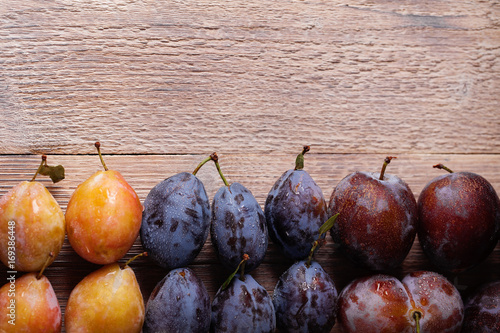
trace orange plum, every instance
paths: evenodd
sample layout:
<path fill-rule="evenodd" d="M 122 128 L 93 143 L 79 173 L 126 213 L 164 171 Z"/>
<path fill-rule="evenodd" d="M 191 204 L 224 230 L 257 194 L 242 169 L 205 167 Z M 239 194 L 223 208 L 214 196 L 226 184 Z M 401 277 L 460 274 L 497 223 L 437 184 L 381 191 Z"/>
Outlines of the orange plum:
<path fill-rule="evenodd" d="M 78 186 L 72 195 L 66 209 L 66 223 L 68 239 L 74 250 L 83 258 L 90 262 L 103 265 L 115 262 L 124 256 L 132 246 L 138 235 L 142 220 L 142 205 L 136 193 L 118 171 L 110 170 L 105 167 L 105 171 L 98 171 Z"/>
<path fill-rule="evenodd" d="M 0 289 L 0 332 L 10 333 L 11 332 L 28 332 L 32 333 L 41 332 L 45 333 L 56 332 L 60 332 L 62 319 L 60 306 L 50 281 L 44 276 L 37 277 L 37 273 L 28 273 L 15 280 L 14 277 Z"/>
<path fill-rule="evenodd" d="M 91 273 L 82 280 L 71 292 L 66 309 L 65 318 L 65 327 L 67 332 L 104 332 L 108 333 L 119 332 L 141 332 L 145 314 L 145 308 L 143 298 L 135 274 L 129 266 L 121 267 L 116 263 L 105 266 Z"/>
<path fill-rule="evenodd" d="M 48 264 L 52 263 L 63 245 L 65 234 L 65 220 L 63 212 L 57 202 L 44 185 L 35 181 L 24 181 L 14 187 L 0 199 L 0 260 L 8 267 L 13 270 L 29 272 L 40 271 L 47 259 L 47 253 L 52 252 L 54 255 Z"/>

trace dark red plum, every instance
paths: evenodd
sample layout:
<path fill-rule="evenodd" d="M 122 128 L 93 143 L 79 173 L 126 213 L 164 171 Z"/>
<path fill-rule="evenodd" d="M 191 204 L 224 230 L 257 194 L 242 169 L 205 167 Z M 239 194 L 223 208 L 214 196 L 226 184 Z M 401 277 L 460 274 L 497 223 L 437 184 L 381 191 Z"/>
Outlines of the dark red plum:
<path fill-rule="evenodd" d="M 338 296 L 337 290 L 333 281 L 318 262 L 314 261 L 308 262 L 304 260 L 294 264 L 286 271 L 280 277 L 275 287 L 273 295 L 273 302 L 276 313 L 276 318 L 277 326 L 280 332 L 330 332 L 335 323 L 336 315 L 336 307 Z"/>
<path fill-rule="evenodd" d="M 338 304 L 338 321 L 344 332 L 350 333 L 358 332 L 371 333 L 388 332 L 400 333 L 407 332 L 414 332 L 410 310 L 411 307 L 410 298 L 403 284 L 397 279 L 391 276 L 382 274 L 360 278 L 355 280 L 345 287 L 340 294 Z"/>
<path fill-rule="evenodd" d="M 210 332 L 251 332 L 255 333 L 264 332 L 274 332 L 276 328 L 276 322 L 274 309 L 272 300 L 266 290 L 249 274 L 244 274 L 241 279 L 241 274 L 236 274 L 234 278 L 226 289 L 220 288 L 217 292 L 212 303 L 211 327 Z"/>
<path fill-rule="evenodd" d="M 420 324 L 423 332 L 445 332 L 449 333 L 454 332 L 460 332 L 460 330 L 464 315 L 464 305 L 460 294 L 453 284 L 443 276 L 437 273 L 428 271 L 418 271 L 409 274 L 403 278 L 402 282 L 405 286 L 414 303 L 414 311 L 419 311 L 421 315 Z"/>
<path fill-rule="evenodd" d="M 218 190 L 214 197 L 212 207 L 211 240 L 214 246 L 219 259 L 224 266 L 232 271 L 237 268 L 242 258 L 243 254 L 248 254 L 250 258 L 246 263 L 245 269 L 248 272 L 260 265 L 265 255 L 268 244 L 268 233 L 265 218 L 262 209 L 250 191 L 242 185 L 238 183 L 233 183 L 229 186 L 224 186 Z"/>
<path fill-rule="evenodd" d="M 331 234 L 335 243 L 339 244 L 339 249 L 350 259 L 366 268 L 379 271 L 393 269 L 397 267 L 403 262 L 410 250 L 415 239 L 417 223 L 417 207 L 415 198 L 410 188 L 405 182 L 395 175 L 382 173 L 358 172 L 352 173 L 340 181 L 333 191 L 329 203 L 329 216 L 339 213 L 337 221 L 331 230 Z M 384 165 L 384 171 L 391 158 L 386 158 Z"/>
<path fill-rule="evenodd" d="M 298 160 L 302 160 L 302 164 L 296 162 L 296 168 L 284 172 L 281 177 L 277 180 L 267 197 L 264 211 L 268 227 L 270 237 L 287 258 L 294 260 L 300 260 L 307 257 L 312 246 L 311 244 L 316 240 L 319 234 L 319 227 L 327 220 L 326 207 L 326 203 L 322 191 L 312 178 L 303 168 L 303 155 L 309 148 L 305 147 L 303 152 L 299 155 Z"/>
<path fill-rule="evenodd" d="M 338 319 L 343 332 L 350 333 L 358 332 L 371 333 L 385 332 L 392 333 L 428 332 L 427 333 L 459 332 L 463 318 L 464 307 L 458 290 L 443 276 L 433 272 L 420 271 L 409 274 L 401 281 L 392 276 L 380 274 L 356 279 L 343 289 L 339 297 L 339 304 Z"/>
<path fill-rule="evenodd" d="M 418 199 L 418 210 L 419 218 L 418 237 L 423 251 L 435 267 L 441 271 L 457 273 L 470 269 L 484 260 L 493 250 L 497 243 L 500 231 L 500 201 L 492 185 L 484 178 L 476 174 L 468 172 L 457 172 L 443 175 L 435 178 L 424 187 Z M 442 167 L 441 164 L 434 167 Z"/>
<path fill-rule="evenodd" d="M 500 332 L 500 280 L 491 282 L 482 286 L 469 297 L 465 306 L 465 313 L 462 328 L 462 333 L 496 333 Z"/>
<path fill-rule="evenodd" d="M 190 268 L 179 268 L 171 271 L 159 282 L 152 292 L 146 305 L 146 311 L 143 329 L 143 333 L 158 332 L 175 332 L 182 333 L 186 332 L 199 333 L 204 333 L 208 332 L 210 325 L 211 305 L 208 293 L 203 283 L 194 273 Z"/>
<path fill-rule="evenodd" d="M 150 191 L 145 200 L 140 234 L 143 247 L 154 261 L 160 266 L 167 269 L 171 269 L 188 266 L 198 254 L 203 246 L 208 236 L 210 221 L 210 207 L 209 200 L 202 182 L 191 173 L 183 172 L 170 177 L 161 182 Z"/>

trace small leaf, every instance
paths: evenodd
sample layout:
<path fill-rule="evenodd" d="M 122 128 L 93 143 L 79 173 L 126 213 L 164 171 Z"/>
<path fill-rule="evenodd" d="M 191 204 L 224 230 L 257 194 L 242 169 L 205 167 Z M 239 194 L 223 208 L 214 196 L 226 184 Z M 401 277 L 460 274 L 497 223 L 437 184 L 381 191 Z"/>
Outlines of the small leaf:
<path fill-rule="evenodd" d="M 57 183 L 65 178 L 65 171 L 63 166 L 61 165 L 54 166 L 42 165 L 38 173 L 45 176 L 49 176 L 53 182 L 53 183 Z"/>
<path fill-rule="evenodd" d="M 321 226 L 319 230 L 319 234 L 321 235 L 325 233 L 333 227 L 337 218 L 339 214 L 339 212 L 331 217 Z"/>

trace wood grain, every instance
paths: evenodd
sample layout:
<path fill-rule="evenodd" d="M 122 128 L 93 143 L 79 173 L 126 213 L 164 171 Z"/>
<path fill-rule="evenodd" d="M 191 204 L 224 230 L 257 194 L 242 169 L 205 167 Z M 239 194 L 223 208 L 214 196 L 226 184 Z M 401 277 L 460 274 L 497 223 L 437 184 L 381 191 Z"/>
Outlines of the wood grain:
<path fill-rule="evenodd" d="M 407 182 L 417 198 L 426 183 L 443 172 L 431 167 L 440 161 L 456 171 L 473 170 L 488 179 L 496 189 L 500 189 L 499 155 L 462 155 L 402 154 L 388 166 L 387 172 L 397 174 Z M 136 191 L 143 202 L 151 188 L 164 179 L 178 172 L 192 171 L 205 155 L 109 155 L 104 157 L 109 168 L 119 170 Z M 293 167 L 295 154 L 218 154 L 221 168 L 229 182 L 240 182 L 252 191 L 259 203 L 263 208 L 267 194 L 278 177 L 285 171 Z M 357 170 L 378 171 L 385 156 L 373 154 L 342 154 L 336 155 L 307 153 L 304 167 L 321 187 L 327 200 L 335 185 L 347 174 Z M 85 261 L 76 254 L 66 240 L 62 250 L 54 263 L 44 273 L 51 281 L 64 311 L 70 292 L 83 277 L 100 267 Z M 48 155 L 49 164 L 63 164 L 66 169 L 66 179 L 54 185 L 48 179 L 40 178 L 54 196 L 64 211 L 70 197 L 76 186 L 101 167 L 97 155 Z M 337 251 L 330 237 L 326 237 L 328 241 L 318 254 L 316 258 L 333 278 L 339 291 L 355 278 L 373 273 L 352 264 Z M 481 284 L 500 278 L 500 244 L 486 261 L 468 272 L 447 276 L 460 290 L 465 298 Z M 4 194 L 13 186 L 23 180 L 30 179 L 39 162 L 39 157 L 28 155 L 0 156 L 0 195 Z M 209 237 L 198 257 L 190 266 L 203 281 L 212 298 L 229 273 L 219 264 Z M 271 242 L 264 261 L 252 274 L 271 294 L 279 277 L 292 263 L 280 253 L 277 247 Z M 154 286 L 168 273 L 146 258 L 141 258 L 132 264 L 146 301 Z M 401 278 L 407 273 L 417 270 L 434 270 L 423 253 L 417 239 L 410 253 L 400 268 L 386 272 Z M 210 199 L 223 184 L 213 164 L 209 163 L 196 174 L 203 182 Z M 144 251 L 138 238 L 126 258 Z M 5 266 L 0 272 L 0 281 L 6 280 Z M 336 326 L 332 332 L 340 332 Z"/>
<path fill-rule="evenodd" d="M 177 154 L 205 153 L 207 148 L 235 153 L 247 152 L 293 152 L 312 136 L 318 153 L 375 153 L 386 151 L 413 153 L 487 153 L 500 151 L 500 125 L 498 92 L 500 88 L 500 37 L 498 4 L 488 1 L 353 1 L 348 3 L 333 1 L 235 1 L 220 3 L 212 1 L 34 1 L 3 0 L 0 24 L 0 117 L 0 154 L 39 153 L 78 154 L 93 152 L 86 142 L 106 139 L 109 152 L 120 154 L 140 153 Z"/>

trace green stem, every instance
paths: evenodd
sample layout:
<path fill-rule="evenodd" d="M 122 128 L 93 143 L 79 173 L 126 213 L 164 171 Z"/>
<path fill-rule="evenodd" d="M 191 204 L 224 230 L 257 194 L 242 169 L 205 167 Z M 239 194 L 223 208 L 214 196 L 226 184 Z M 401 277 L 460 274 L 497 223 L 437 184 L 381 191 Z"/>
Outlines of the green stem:
<path fill-rule="evenodd" d="M 435 168 L 436 168 L 445 170 L 449 172 L 449 173 L 453 173 L 453 171 L 447 167 L 440 163 L 441 164 L 437 164 L 432 167 Z"/>
<path fill-rule="evenodd" d="M 213 160 L 214 156 L 216 156 L 218 155 L 214 152 L 208 157 L 203 160 L 195 169 L 192 173 L 194 175 L 198 174 L 197 173 L 203 165 L 205 165 L 208 161 Z"/>
<path fill-rule="evenodd" d="M 100 159 L 101 163 L 102 164 L 105 171 L 108 171 L 108 169 L 105 163 L 101 154 L 100 147 L 100 142 L 96 142 L 95 145 L 96 148 Z"/>
<path fill-rule="evenodd" d="M 311 264 L 314 254 L 316 250 L 324 240 L 325 239 L 321 240 L 319 239 L 315 241 L 314 241 L 308 257 L 308 259 L 306 263 L 306 267 L 309 268 Z"/>
<path fill-rule="evenodd" d="M 422 315 L 421 312 L 417 311 L 413 312 L 413 317 L 416 323 L 416 333 L 420 333 L 421 332 L 420 323 L 420 319 Z"/>
<path fill-rule="evenodd" d="M 47 161 L 47 157 L 46 155 L 42 155 L 42 160 L 36 172 L 31 180 L 31 182 L 35 181 L 35 180 L 37 176 L 45 165 L 47 164 L 46 159 Z"/>
<path fill-rule="evenodd" d="M 322 236 L 324 234 L 333 227 L 337 218 L 339 214 L 339 212 L 328 219 L 319 229 L 319 235 L 317 240 L 313 242 L 313 244 L 309 254 L 308 259 L 306 263 L 306 267 L 310 268 L 311 262 L 312 260 L 316 250 L 327 242 L 326 241 Z"/>
<path fill-rule="evenodd" d="M 246 263 L 249 258 L 248 254 L 245 254 L 244 253 L 242 262 L 240 264 L 240 278 L 238 278 L 242 281 L 245 281 L 244 273 L 245 275 L 245 269 Z"/>
<path fill-rule="evenodd" d="M 297 157 L 295 163 L 295 170 L 302 170 L 304 167 L 304 154 L 308 152 L 310 150 L 310 146 L 304 146 L 302 151 Z"/>
<path fill-rule="evenodd" d="M 244 270 L 246 262 L 249 258 L 248 254 L 244 254 L 243 257 L 242 261 L 239 264 L 236 269 L 226 280 L 221 287 L 221 290 L 225 290 L 229 285 L 234 277 L 237 273 L 239 270 L 240 272 L 240 280 L 243 281 L 245 280 L 244 275 Z"/>
<path fill-rule="evenodd" d="M 139 257 L 146 256 L 148 256 L 148 254 L 147 252 L 143 252 L 141 253 L 140 253 L 134 256 L 128 260 L 127 260 L 123 266 L 121 266 L 121 269 L 123 269 L 127 267 L 131 262 L 135 260 Z"/>
<path fill-rule="evenodd" d="M 215 165 L 220 176 L 222 180 L 225 185 L 225 186 L 229 187 L 230 185 L 227 181 L 222 172 L 220 166 L 218 162 L 218 157 L 216 153 L 215 152 L 211 155 L 213 162 L 214 160 Z"/>
<path fill-rule="evenodd" d="M 397 158 L 393 156 L 387 156 L 384 161 L 384 163 L 381 170 L 379 180 L 383 180 L 384 178 L 385 171 L 387 166 L 391 161 L 391 160 Z"/>

